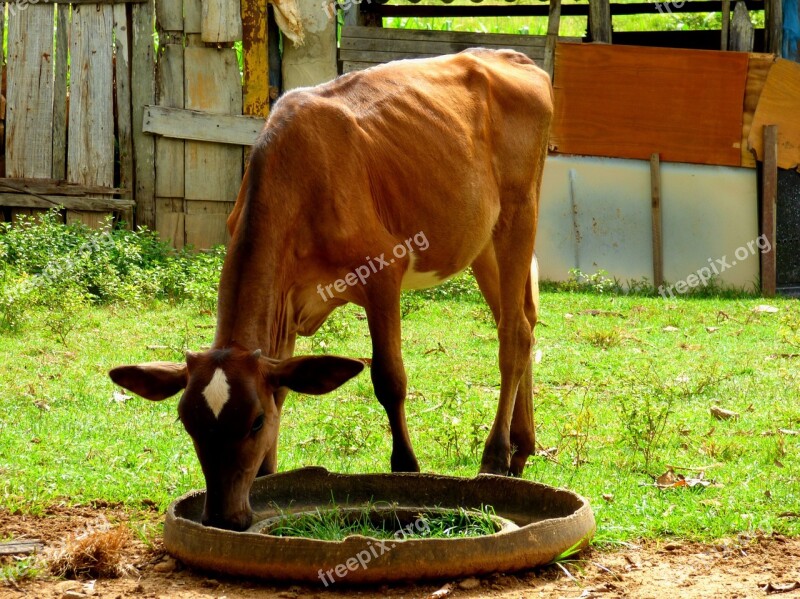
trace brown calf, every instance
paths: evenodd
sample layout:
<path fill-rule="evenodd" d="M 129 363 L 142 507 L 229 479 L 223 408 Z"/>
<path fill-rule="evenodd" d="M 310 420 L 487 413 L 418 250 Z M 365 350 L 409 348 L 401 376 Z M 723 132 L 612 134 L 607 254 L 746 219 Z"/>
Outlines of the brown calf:
<path fill-rule="evenodd" d="M 371 375 L 376 396 L 387 412 L 393 438 L 392 471 L 419 471 L 405 420 L 406 377 L 401 354 L 400 290 L 435 285 L 471 266 L 498 325 L 501 386 L 498 410 L 483 453 L 481 472 L 519 475 L 534 447 L 531 352 L 538 307 L 537 275 L 533 256 L 539 193 L 552 113 L 552 94 L 548 76 L 523 55 L 514 52 L 476 49 L 450 56 L 392 63 L 348 75 L 318 87 L 289 92 L 276 104 L 255 146 L 229 225 L 232 236 L 220 281 L 216 338 L 210 351 L 187 355 L 186 364 L 154 363 L 115 368 L 110 375 L 115 382 L 149 399 L 160 400 L 185 390 L 179 404 L 179 417 L 192 438 L 207 481 L 204 523 L 237 530 L 250 526 L 252 515 L 247 494 L 256 475 L 275 473 L 278 430 L 282 406 L 288 390 L 325 394 L 361 371 L 363 363 L 339 357 L 292 357 L 297 334 L 312 335 L 335 308 L 350 301 L 365 308 L 373 346 Z"/>

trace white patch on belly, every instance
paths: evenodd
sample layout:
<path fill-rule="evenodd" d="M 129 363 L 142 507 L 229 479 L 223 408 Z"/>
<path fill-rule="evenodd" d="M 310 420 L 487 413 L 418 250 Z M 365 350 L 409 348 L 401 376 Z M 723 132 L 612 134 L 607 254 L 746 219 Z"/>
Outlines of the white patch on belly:
<path fill-rule="evenodd" d="M 409 257 L 410 258 L 409 265 L 403 277 L 401 284 L 402 289 L 422 289 L 436 286 L 442 283 L 446 280 L 438 276 L 435 271 L 419 272 L 415 270 L 416 255 L 412 253 Z"/>
<path fill-rule="evenodd" d="M 206 400 L 209 407 L 216 418 L 218 418 L 220 413 L 230 396 L 229 391 L 230 387 L 228 383 L 227 378 L 224 372 L 221 368 L 217 368 L 211 380 L 202 393 Z"/>

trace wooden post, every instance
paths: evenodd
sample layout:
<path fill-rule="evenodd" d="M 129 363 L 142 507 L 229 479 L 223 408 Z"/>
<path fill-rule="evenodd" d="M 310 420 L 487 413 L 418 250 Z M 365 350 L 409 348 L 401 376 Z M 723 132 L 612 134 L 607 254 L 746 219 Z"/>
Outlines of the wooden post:
<path fill-rule="evenodd" d="M 269 75 L 267 13 L 267 3 L 260 0 L 242 0 L 241 6 L 243 30 L 244 80 L 243 113 L 247 115 L 268 117 L 269 109 Z"/>
<path fill-rule="evenodd" d="M 664 282 L 663 271 L 663 252 L 662 229 L 661 204 L 661 184 L 660 157 L 658 153 L 652 153 L 650 161 L 651 187 L 652 243 L 653 267 L 653 277 L 654 285 L 657 289 L 662 286 Z"/>
<path fill-rule="evenodd" d="M 722 11 L 721 15 L 722 19 L 721 30 L 721 42 L 720 47 L 722 51 L 727 51 L 729 46 L 730 24 L 730 0 L 722 0 Z"/>
<path fill-rule="evenodd" d="M 115 38 L 115 47 L 114 78 L 116 85 L 117 126 L 120 170 L 119 185 L 128 190 L 121 198 L 129 200 L 133 200 L 134 172 L 132 119 L 131 110 L 130 46 L 128 10 L 124 4 L 115 4 L 113 8 L 113 23 Z M 133 227 L 133 212 L 125 212 L 123 217 L 129 229 Z"/>
<path fill-rule="evenodd" d="M 592 42 L 607 43 L 612 43 L 612 30 L 610 4 L 610 0 L 589 0 L 590 10 L 589 14 L 590 34 Z"/>
<path fill-rule="evenodd" d="M 729 46 L 731 50 L 743 52 L 752 52 L 754 41 L 754 28 L 750 19 L 748 11 L 744 2 L 737 1 L 735 5 L 733 17 L 730 28 L 730 42 Z"/>
<path fill-rule="evenodd" d="M 783 19 L 782 10 L 782 0 L 765 0 L 765 24 L 764 28 L 765 34 L 765 51 L 774 54 L 781 55 Z"/>
<path fill-rule="evenodd" d="M 54 82 L 53 131 L 53 157 L 52 178 L 65 180 L 66 176 L 67 114 L 67 82 L 69 43 L 69 18 L 70 6 L 66 4 L 58 4 L 56 10 L 56 36 Z"/>
<path fill-rule="evenodd" d="M 554 68 L 555 50 L 558 38 L 561 12 L 561 0 L 550 0 L 548 20 L 548 25 L 544 56 L 544 69 L 550 76 L 552 82 L 554 79 Z"/>
<path fill-rule="evenodd" d="M 761 289 L 763 297 L 773 297 L 776 292 L 776 249 L 775 245 L 776 229 L 777 173 L 778 165 L 778 125 L 765 125 L 763 129 L 764 143 L 764 154 L 762 178 L 761 234 L 769 250 L 761 252 Z"/>

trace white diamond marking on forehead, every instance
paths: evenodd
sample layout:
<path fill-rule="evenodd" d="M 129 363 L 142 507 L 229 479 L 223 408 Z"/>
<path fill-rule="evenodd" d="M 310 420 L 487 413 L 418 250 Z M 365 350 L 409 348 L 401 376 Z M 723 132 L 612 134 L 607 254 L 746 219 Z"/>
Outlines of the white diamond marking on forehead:
<path fill-rule="evenodd" d="M 228 383 L 227 378 L 224 372 L 221 368 L 217 368 L 214 373 L 210 382 L 203 391 L 203 395 L 205 398 L 209 407 L 216 418 L 218 418 L 220 413 L 224 406 L 230 398 L 230 387 Z"/>

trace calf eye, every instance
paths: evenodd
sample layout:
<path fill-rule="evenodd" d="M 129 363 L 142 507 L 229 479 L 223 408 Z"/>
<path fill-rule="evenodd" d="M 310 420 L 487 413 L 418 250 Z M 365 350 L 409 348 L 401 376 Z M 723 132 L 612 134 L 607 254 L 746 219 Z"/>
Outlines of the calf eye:
<path fill-rule="evenodd" d="M 262 429 L 264 424 L 265 418 L 264 414 L 262 414 L 257 417 L 253 423 L 251 430 L 252 433 L 255 433 Z"/>

